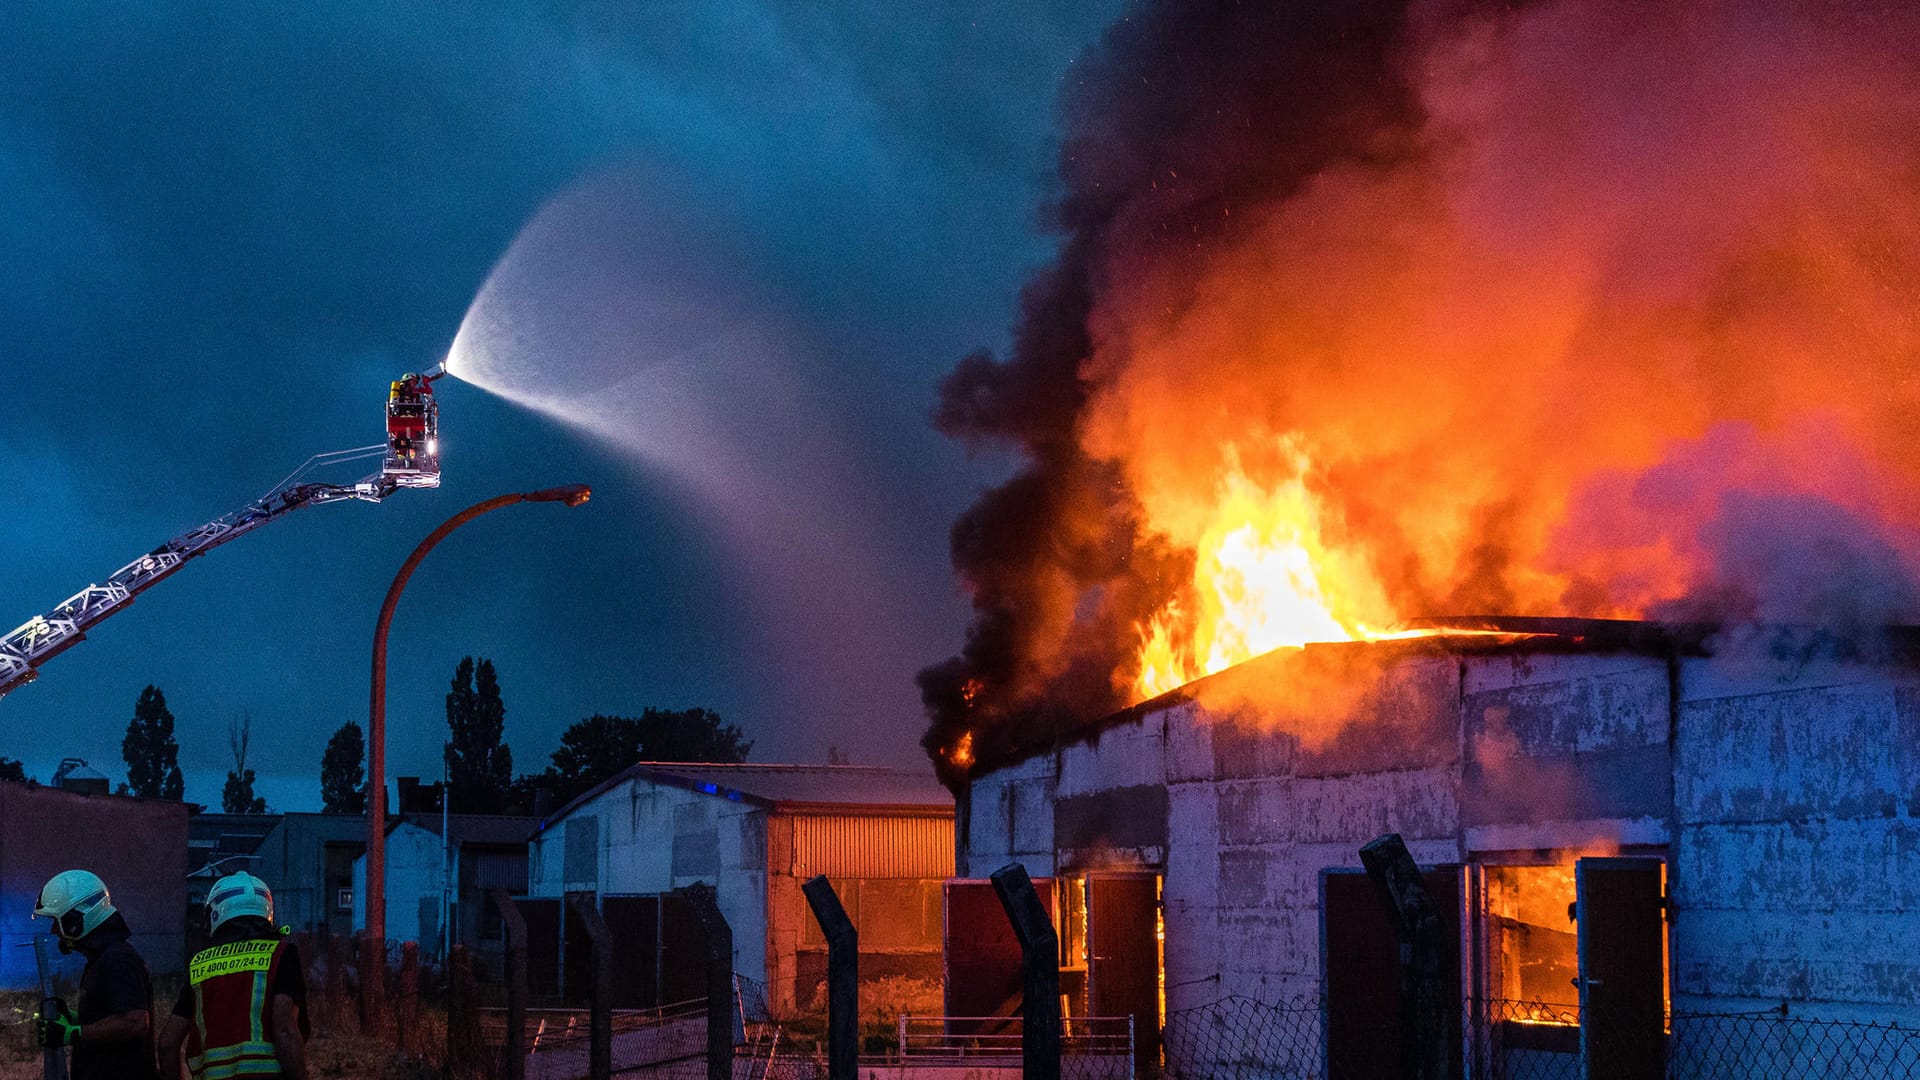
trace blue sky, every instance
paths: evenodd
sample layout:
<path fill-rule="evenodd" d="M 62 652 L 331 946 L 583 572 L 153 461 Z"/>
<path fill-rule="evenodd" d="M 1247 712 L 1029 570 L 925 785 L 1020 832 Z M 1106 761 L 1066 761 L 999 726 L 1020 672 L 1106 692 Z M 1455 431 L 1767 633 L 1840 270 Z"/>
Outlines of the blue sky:
<path fill-rule="evenodd" d="M 644 456 L 470 386 L 442 383 L 447 477 L 440 491 L 305 511 L 198 561 L 0 703 L 0 750 L 44 779 L 67 754 L 121 777 L 119 742 L 141 686 L 161 685 L 175 712 L 189 799 L 217 803 L 229 720 L 249 713 L 263 792 L 277 809 L 317 808 L 317 762 L 330 732 L 364 713 L 372 620 L 391 575 L 416 540 L 454 510 L 502 491 L 587 480 L 598 494 L 587 508 L 513 507 L 446 542 L 415 578 L 393 627 L 390 774 L 437 773 L 446 682 L 462 654 L 492 656 L 507 694 L 509 738 L 521 770 L 540 768 L 565 725 L 589 713 L 705 704 L 748 730 L 759 760 L 820 760 L 836 744 L 863 762 L 915 762 L 922 723 L 912 673 L 956 647 L 967 615 L 946 563 L 946 528 L 976 490 L 1005 474 L 1005 460 L 969 460 L 926 425 L 936 379 L 970 348 L 1003 343 L 1020 282 L 1053 248 L 1035 221 L 1052 183 L 1057 88 L 1119 4 L 491 4 L 478 13 L 454 5 L 188 3 L 16 5 L 0 13 L 0 448 L 10 480 L 0 498 L 0 597 L 14 626 L 170 536 L 260 493 L 308 454 L 377 442 L 385 380 L 441 357 L 491 269 L 534 215 L 585 186 L 675 226 L 683 259 L 779 317 L 783 382 L 807 407 L 756 411 L 708 401 L 727 452 L 779 481 L 790 444 L 832 459 L 809 512 L 844 501 L 858 556 L 841 563 L 760 537 L 744 555 L 731 526 Z M 888 614 L 863 633 L 840 618 L 799 618 L 779 582 L 801 578 L 803 598 L 840 595 Z M 679 266 L 627 247 L 646 273 L 672 276 Z"/>

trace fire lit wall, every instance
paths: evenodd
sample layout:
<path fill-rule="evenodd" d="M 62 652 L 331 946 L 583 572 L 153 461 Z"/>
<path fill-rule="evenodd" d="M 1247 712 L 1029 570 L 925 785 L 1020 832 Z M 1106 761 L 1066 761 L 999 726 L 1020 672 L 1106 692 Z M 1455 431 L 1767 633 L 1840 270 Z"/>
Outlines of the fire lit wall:
<path fill-rule="evenodd" d="M 1598 854 L 1628 846 L 1667 851 L 1676 911 L 1671 933 L 1676 1009 L 1793 1001 L 1797 1011 L 1920 1019 L 1920 963 L 1903 944 L 1920 938 L 1920 832 L 1909 816 L 1920 797 L 1920 671 L 1907 663 L 1865 667 L 1820 660 L 1677 656 L 1663 651 L 1353 645 L 1276 654 L 1234 670 L 1241 686 L 1129 710 L 1075 741 L 975 776 L 966 807 L 963 873 L 979 877 L 1012 860 L 1038 875 L 1104 864 L 1165 872 L 1167 1009 L 1174 1012 L 1238 993 L 1274 1003 L 1320 993 L 1319 873 L 1325 868 L 1358 866 L 1357 847 L 1382 832 L 1398 831 L 1422 864 L 1461 863 L 1504 853 Z M 1106 836 L 1071 809 L 1114 792 Z"/>

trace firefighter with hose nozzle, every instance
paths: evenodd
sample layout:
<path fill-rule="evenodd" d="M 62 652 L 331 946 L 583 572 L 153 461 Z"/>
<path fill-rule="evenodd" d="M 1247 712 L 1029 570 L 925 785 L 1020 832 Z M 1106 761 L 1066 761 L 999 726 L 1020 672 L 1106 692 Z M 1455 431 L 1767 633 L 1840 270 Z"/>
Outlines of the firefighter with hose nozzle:
<path fill-rule="evenodd" d="M 273 898 L 265 882 L 243 871 L 222 878 L 213 885 L 207 901 L 213 943 L 190 959 L 188 979 L 160 1037 L 160 1066 L 164 1080 L 179 1080 L 184 1047 L 187 1068 L 197 1080 L 223 1080 L 262 1077 L 308 1080 L 304 1045 L 311 1032 L 306 1006 L 306 983 L 299 952 L 273 924 Z"/>
<path fill-rule="evenodd" d="M 79 952 L 87 959 L 80 982 L 77 1011 L 69 1011 L 62 998 L 47 997 L 35 1018 L 35 1032 L 42 1047 L 70 1047 L 70 1080 L 150 1080 L 155 1076 L 151 989 L 148 967 L 130 941 L 131 929 L 112 903 L 106 884 L 90 871 L 74 869 L 56 875 L 42 888 L 33 915 L 51 919 L 62 952 Z"/>

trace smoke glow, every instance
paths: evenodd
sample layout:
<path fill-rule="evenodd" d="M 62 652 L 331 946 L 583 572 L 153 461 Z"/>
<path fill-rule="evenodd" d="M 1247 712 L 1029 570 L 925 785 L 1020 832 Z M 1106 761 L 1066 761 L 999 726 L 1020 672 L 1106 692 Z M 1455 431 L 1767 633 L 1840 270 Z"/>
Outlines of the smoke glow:
<path fill-rule="evenodd" d="M 946 382 L 939 420 L 956 437 L 1009 442 L 1027 454 L 1024 473 L 974 506 L 956 529 L 954 559 L 979 612 L 965 652 L 921 676 L 937 749 L 956 732 L 1098 713 L 1281 645 L 1372 636 L 1411 616 L 1496 613 L 1871 624 L 1920 619 L 1920 453 L 1910 446 L 1920 380 L 1920 10 L 1907 5 L 1623 5 L 1604 0 L 1551 0 L 1527 5 L 1327 2 L 1273 8 L 1151 4 L 1112 29 L 1068 94 L 1060 260 L 1030 284 L 1009 358 L 967 357 Z M 985 687 L 963 704 L 955 688 L 971 679 Z"/>

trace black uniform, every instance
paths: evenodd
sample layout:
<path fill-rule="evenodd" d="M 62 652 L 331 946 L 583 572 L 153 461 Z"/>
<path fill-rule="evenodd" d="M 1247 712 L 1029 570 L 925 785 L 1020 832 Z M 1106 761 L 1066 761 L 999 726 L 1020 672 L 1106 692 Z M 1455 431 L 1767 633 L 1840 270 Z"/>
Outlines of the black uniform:
<path fill-rule="evenodd" d="M 77 943 L 77 949 L 86 957 L 75 1016 L 82 1028 L 125 1012 L 146 1010 L 149 1019 L 145 1034 L 133 1039 L 104 1043 L 82 1039 L 71 1047 L 70 1080 L 157 1080 L 150 976 L 146 963 L 129 941 L 131 931 L 118 911 Z"/>

